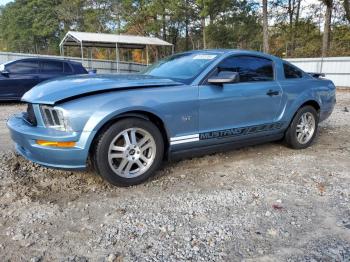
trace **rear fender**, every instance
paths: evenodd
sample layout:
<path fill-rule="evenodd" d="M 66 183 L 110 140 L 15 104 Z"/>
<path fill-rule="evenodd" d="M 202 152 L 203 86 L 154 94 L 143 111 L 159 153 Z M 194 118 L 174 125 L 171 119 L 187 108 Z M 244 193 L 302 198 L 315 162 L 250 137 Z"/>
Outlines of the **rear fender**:
<path fill-rule="evenodd" d="M 309 102 L 312 102 L 317 103 L 320 108 L 322 108 L 322 100 L 319 94 L 316 90 L 309 89 L 299 95 L 296 99 L 292 100 L 292 103 L 288 103 L 290 100 L 285 103 L 282 112 L 279 117 L 279 121 L 282 121 L 286 123 L 284 127 L 285 128 L 287 128 L 291 122 L 293 118 L 299 109 L 300 108 L 305 104 Z"/>

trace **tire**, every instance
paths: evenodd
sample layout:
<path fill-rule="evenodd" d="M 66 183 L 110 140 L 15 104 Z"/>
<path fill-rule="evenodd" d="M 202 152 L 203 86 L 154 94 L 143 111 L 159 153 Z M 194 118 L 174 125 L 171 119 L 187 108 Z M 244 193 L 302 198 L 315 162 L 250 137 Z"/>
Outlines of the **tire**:
<path fill-rule="evenodd" d="M 285 134 L 285 141 L 287 145 L 291 148 L 296 149 L 305 149 L 311 145 L 317 133 L 319 118 L 318 114 L 314 107 L 310 106 L 304 106 L 298 110 Z M 306 126 L 305 123 L 309 123 Z"/>
<path fill-rule="evenodd" d="M 96 143 L 95 150 L 92 154 L 93 165 L 98 173 L 108 182 L 116 186 L 130 186 L 139 184 L 143 182 L 153 175 L 155 171 L 159 168 L 162 162 L 164 153 L 164 144 L 163 137 L 158 128 L 152 122 L 138 118 L 126 118 L 114 123 L 99 136 Z"/>

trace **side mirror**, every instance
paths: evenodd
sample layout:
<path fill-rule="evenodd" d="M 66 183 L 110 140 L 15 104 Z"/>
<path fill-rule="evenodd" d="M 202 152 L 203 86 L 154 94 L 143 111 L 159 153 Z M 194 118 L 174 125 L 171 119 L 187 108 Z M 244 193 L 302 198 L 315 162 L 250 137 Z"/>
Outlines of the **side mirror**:
<path fill-rule="evenodd" d="M 2 70 L 1 69 L 0 74 L 6 77 L 8 77 L 10 73 L 6 70 Z"/>
<path fill-rule="evenodd" d="M 233 83 L 239 82 L 239 73 L 235 72 L 225 71 L 221 71 L 223 72 L 219 72 L 217 76 L 214 76 L 208 79 L 208 83 L 214 84 L 218 84 Z"/>
<path fill-rule="evenodd" d="M 2 74 L 4 76 L 8 77 L 9 76 L 9 72 L 5 69 L 5 66 L 6 65 L 2 64 L 0 66 L 0 74 Z"/>

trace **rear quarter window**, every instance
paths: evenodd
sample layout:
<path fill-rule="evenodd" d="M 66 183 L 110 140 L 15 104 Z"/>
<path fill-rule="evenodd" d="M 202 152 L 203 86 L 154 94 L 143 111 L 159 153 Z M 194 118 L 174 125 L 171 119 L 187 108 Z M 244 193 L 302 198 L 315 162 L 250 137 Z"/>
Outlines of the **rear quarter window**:
<path fill-rule="evenodd" d="M 64 72 L 67 73 L 73 73 L 73 70 L 71 66 L 69 65 L 71 64 L 65 63 L 64 64 Z"/>
<path fill-rule="evenodd" d="M 285 78 L 288 79 L 302 78 L 303 76 L 303 75 L 302 71 L 293 66 L 292 66 L 288 64 L 284 63 L 283 66 Z"/>
<path fill-rule="evenodd" d="M 75 75 L 76 74 L 86 74 L 87 72 L 87 71 L 82 65 L 77 63 L 77 64 L 72 63 L 71 66 L 73 67 Z"/>

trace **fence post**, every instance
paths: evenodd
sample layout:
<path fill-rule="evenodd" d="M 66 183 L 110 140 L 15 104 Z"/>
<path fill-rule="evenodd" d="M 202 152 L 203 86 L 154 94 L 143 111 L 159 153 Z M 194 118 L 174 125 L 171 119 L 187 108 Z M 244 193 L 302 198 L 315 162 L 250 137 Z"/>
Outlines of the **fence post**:
<path fill-rule="evenodd" d="M 116 43 L 116 55 L 117 69 L 117 73 L 119 73 L 119 54 L 118 43 Z"/>

